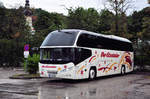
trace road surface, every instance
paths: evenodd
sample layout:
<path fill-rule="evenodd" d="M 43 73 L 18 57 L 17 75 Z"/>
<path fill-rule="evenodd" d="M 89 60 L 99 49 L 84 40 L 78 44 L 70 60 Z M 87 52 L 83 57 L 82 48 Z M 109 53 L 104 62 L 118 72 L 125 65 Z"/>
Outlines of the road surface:
<path fill-rule="evenodd" d="M 9 79 L 8 77 L 13 74 L 17 73 L 21 73 L 21 71 L 0 69 L 0 99 L 150 99 L 150 73 L 138 73 L 128 74 L 124 76 L 120 76 L 120 75 L 117 76 L 101 77 L 96 80 L 92 81 L 83 80 L 79 81 L 69 81 L 57 79 L 33 79 L 27 80 L 15 79 Z"/>

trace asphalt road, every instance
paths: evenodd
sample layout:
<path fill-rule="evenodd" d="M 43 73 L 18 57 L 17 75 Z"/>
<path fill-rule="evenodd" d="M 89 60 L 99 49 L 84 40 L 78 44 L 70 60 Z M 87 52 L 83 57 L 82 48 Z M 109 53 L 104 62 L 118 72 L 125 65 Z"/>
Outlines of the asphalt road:
<path fill-rule="evenodd" d="M 13 74 L 17 73 L 21 73 L 21 71 L 11 70 L 6 70 L 0 69 L 0 99 L 150 99 L 150 73 L 138 73 L 128 74 L 124 76 L 116 75 L 118 76 L 101 77 L 93 81 L 82 80 L 80 81 L 70 81 L 57 79 L 40 79 L 20 80 L 9 79 L 8 77 Z"/>

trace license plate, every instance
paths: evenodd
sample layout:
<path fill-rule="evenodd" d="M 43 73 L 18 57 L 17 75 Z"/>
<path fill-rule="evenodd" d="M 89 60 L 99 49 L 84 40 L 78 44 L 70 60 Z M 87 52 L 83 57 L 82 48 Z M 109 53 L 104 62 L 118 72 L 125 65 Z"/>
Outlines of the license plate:
<path fill-rule="evenodd" d="M 56 77 L 57 71 L 47 71 L 49 78 L 53 78 Z"/>
<path fill-rule="evenodd" d="M 53 78 L 56 77 L 56 74 L 52 74 L 50 73 L 48 74 L 49 78 Z"/>

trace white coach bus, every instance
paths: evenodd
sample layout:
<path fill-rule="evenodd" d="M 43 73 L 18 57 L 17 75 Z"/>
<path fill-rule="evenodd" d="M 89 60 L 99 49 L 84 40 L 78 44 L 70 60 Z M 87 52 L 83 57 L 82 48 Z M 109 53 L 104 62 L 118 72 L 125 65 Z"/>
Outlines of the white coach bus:
<path fill-rule="evenodd" d="M 124 74 L 133 71 L 133 63 L 134 65 L 133 56 L 134 56 L 133 52 L 132 43 L 127 39 L 111 35 L 104 35 L 87 31 L 83 30 L 70 29 L 66 29 L 64 30 L 60 30 L 51 32 L 45 39 L 40 47 L 40 53 L 39 72 L 41 77 L 48 77 L 70 79 L 87 79 L 85 78 L 93 79 L 97 77 L 116 74 Z"/>

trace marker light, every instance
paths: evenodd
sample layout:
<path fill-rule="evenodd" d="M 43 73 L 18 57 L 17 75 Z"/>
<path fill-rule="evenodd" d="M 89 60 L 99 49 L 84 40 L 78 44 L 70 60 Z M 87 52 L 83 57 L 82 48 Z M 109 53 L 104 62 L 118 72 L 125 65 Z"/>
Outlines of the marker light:
<path fill-rule="evenodd" d="M 44 72 L 42 70 L 41 74 L 44 75 Z"/>
<path fill-rule="evenodd" d="M 66 69 L 67 67 L 65 64 L 64 68 Z"/>

